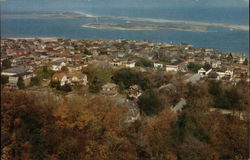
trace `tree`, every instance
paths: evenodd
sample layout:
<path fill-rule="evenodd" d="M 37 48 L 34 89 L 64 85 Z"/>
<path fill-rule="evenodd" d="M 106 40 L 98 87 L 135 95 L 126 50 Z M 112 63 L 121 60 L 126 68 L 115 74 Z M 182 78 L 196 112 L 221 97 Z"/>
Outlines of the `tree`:
<path fill-rule="evenodd" d="M 36 69 L 36 74 L 38 79 L 49 79 L 53 76 L 54 72 L 55 71 L 53 71 L 49 68 L 50 67 L 46 65 L 42 67 L 37 70 Z"/>
<path fill-rule="evenodd" d="M 112 73 L 112 69 L 107 67 L 96 66 L 92 66 L 85 70 L 85 72 L 88 76 L 89 82 L 90 80 L 90 84 L 89 88 L 90 92 L 96 93 L 99 92 L 100 88 L 105 84 L 111 81 Z"/>
<path fill-rule="evenodd" d="M 68 72 L 69 71 L 67 66 L 63 66 L 61 69 L 61 71 L 66 72 Z"/>
<path fill-rule="evenodd" d="M 66 84 L 62 86 L 61 86 L 60 90 L 67 92 L 73 91 L 72 90 L 72 89 L 70 85 L 71 84 Z"/>
<path fill-rule="evenodd" d="M 92 55 L 92 54 L 86 47 L 84 50 L 84 54 L 88 55 Z"/>
<path fill-rule="evenodd" d="M 150 67 L 154 66 L 153 65 L 153 64 L 150 60 L 146 59 L 143 59 L 139 60 L 137 63 L 136 61 L 136 66 Z"/>
<path fill-rule="evenodd" d="M 1 75 L 1 84 L 3 84 L 3 85 L 8 83 L 9 81 L 9 77 L 7 76 Z"/>
<path fill-rule="evenodd" d="M 117 71 L 116 71 L 112 77 L 112 79 L 115 83 L 119 85 L 120 89 L 126 89 L 130 87 L 132 85 L 136 84 L 138 85 L 144 90 L 148 89 L 150 85 L 149 84 L 149 80 L 142 75 L 142 73 L 140 73 L 128 68 L 123 68 Z"/>
<path fill-rule="evenodd" d="M 40 79 L 37 77 L 32 77 L 30 83 L 31 86 L 38 86 L 40 83 Z"/>
<path fill-rule="evenodd" d="M 10 59 L 7 59 L 3 60 L 2 64 L 3 68 L 10 68 L 11 67 L 11 63 Z"/>
<path fill-rule="evenodd" d="M 193 62 L 189 62 L 187 66 L 188 70 L 193 73 L 197 73 L 198 71 L 201 67 L 200 65 L 192 63 Z"/>
<path fill-rule="evenodd" d="M 160 109 L 160 104 L 158 99 L 153 90 L 149 89 L 150 90 L 146 90 L 139 98 L 139 102 L 138 103 L 140 110 L 146 114 L 147 115 L 153 115 L 157 114 L 160 111 L 161 107 Z"/>
<path fill-rule="evenodd" d="M 19 89 L 24 89 L 25 87 L 24 81 L 22 77 L 19 77 L 18 80 L 17 85 Z"/>
<path fill-rule="evenodd" d="M 248 58 L 244 58 L 246 59 L 244 60 L 243 65 L 248 65 Z"/>

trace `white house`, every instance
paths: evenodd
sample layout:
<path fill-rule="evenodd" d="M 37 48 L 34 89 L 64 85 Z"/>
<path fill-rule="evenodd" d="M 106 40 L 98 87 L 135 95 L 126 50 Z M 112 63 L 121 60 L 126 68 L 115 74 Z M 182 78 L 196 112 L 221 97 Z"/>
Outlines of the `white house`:
<path fill-rule="evenodd" d="M 57 60 L 52 62 L 51 70 L 56 71 L 61 71 L 62 67 L 67 65 L 64 59 L 60 59 L 62 60 Z"/>
<path fill-rule="evenodd" d="M 122 65 L 121 61 L 114 59 L 110 62 L 109 61 L 110 65 L 117 67 L 117 66 L 121 66 Z"/>
<path fill-rule="evenodd" d="M 221 61 L 213 61 L 212 64 L 212 68 L 220 68 L 221 66 Z"/>
<path fill-rule="evenodd" d="M 202 68 L 198 70 L 198 74 L 201 76 L 205 76 L 206 74 L 206 70 L 203 68 Z"/>
<path fill-rule="evenodd" d="M 80 73 L 82 72 L 68 73 L 61 72 L 59 73 L 55 73 L 52 78 L 52 81 L 57 82 L 59 82 L 61 86 L 66 85 L 64 84 L 77 85 L 87 85 L 88 81 L 87 79 L 87 75 Z"/>
<path fill-rule="evenodd" d="M 154 63 L 154 67 L 155 69 L 159 69 L 163 68 L 163 64 L 159 63 Z"/>
<path fill-rule="evenodd" d="M 135 62 L 127 61 L 128 62 L 124 65 L 128 68 L 134 68 L 135 66 Z"/>
<path fill-rule="evenodd" d="M 169 72 L 178 72 L 179 70 L 177 65 L 166 65 L 166 71 Z"/>

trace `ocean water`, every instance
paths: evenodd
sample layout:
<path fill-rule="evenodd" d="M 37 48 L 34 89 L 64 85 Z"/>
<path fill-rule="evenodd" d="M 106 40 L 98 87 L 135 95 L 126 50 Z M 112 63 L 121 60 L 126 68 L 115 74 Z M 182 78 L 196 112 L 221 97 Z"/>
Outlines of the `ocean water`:
<path fill-rule="evenodd" d="M 249 54 L 249 31 L 234 30 L 218 28 L 212 28 L 212 32 L 192 32 L 168 30 L 136 31 L 106 30 L 100 30 L 80 27 L 84 24 L 91 23 L 96 23 L 96 18 L 74 18 L 70 19 L 56 18 L 25 18 L 25 16 L 21 18 L 14 17 L 8 18 L 2 15 L 1 22 L 1 37 L 58 37 L 80 39 L 118 39 L 141 40 L 147 40 L 155 42 L 176 43 L 189 43 L 198 48 L 211 48 L 228 53 L 231 52 L 243 53 L 247 55 Z M 249 25 L 248 8 L 241 8 L 237 7 L 233 8 L 218 8 L 214 7 L 186 8 L 173 9 L 169 8 L 145 8 L 82 8 L 77 11 L 97 16 L 113 16 L 134 17 L 138 17 L 162 19 L 183 20 L 202 22 L 220 23 L 238 25 Z M 118 20 L 111 20 L 99 19 L 98 23 L 125 23 L 124 21 Z M 6 12 L 5 16 L 14 12 Z M 63 10 L 71 12 L 72 10 Z M 146 22 L 137 22 L 141 24 Z"/>

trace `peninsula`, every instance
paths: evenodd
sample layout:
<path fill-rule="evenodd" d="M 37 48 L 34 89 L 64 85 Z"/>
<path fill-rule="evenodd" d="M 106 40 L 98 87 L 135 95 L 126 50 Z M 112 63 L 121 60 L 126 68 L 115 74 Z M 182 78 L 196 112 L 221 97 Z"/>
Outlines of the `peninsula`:
<path fill-rule="evenodd" d="M 83 25 L 82 26 L 82 27 L 87 28 L 101 29 L 116 30 L 174 30 L 183 31 L 200 32 L 207 32 L 207 28 L 205 27 L 196 27 L 198 26 L 190 27 L 172 26 L 155 25 L 149 24 L 142 24 L 126 23 L 122 24 L 106 23 L 91 23 Z"/>

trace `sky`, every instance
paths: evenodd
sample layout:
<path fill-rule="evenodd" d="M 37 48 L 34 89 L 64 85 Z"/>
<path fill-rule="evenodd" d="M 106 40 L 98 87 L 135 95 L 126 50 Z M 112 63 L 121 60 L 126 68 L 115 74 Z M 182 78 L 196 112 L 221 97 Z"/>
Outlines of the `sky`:
<path fill-rule="evenodd" d="M 206 6 L 217 7 L 249 7 L 249 0 L 0 0 L 1 10 L 2 11 L 40 11 L 63 10 L 71 10 L 85 8 L 104 8 L 102 7 L 111 8 L 116 8 L 129 7 L 133 8 L 140 7 L 150 8 L 157 7 L 173 8 L 200 7 Z"/>

